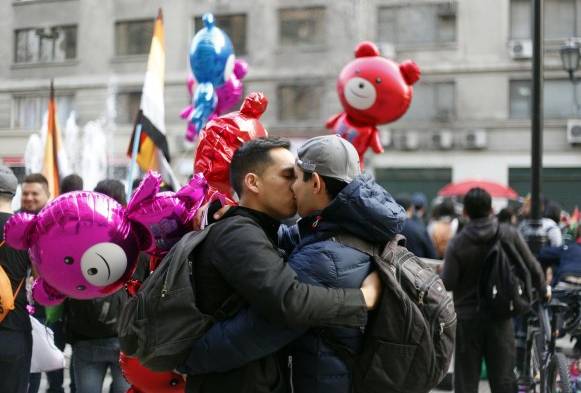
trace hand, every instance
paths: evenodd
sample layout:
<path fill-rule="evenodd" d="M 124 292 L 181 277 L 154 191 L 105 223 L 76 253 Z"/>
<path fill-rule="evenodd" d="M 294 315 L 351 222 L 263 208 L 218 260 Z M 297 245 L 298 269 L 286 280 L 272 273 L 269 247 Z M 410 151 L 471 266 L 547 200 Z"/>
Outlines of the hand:
<path fill-rule="evenodd" d="M 216 221 L 222 218 L 232 206 L 230 205 L 225 205 L 222 207 L 214 213 L 213 218 Z"/>
<path fill-rule="evenodd" d="M 369 275 L 366 278 L 363 282 L 361 288 L 365 301 L 368 310 L 372 310 L 377 307 L 380 297 L 382 289 L 382 285 L 378 272 L 374 272 Z"/>
<path fill-rule="evenodd" d="M 550 285 L 547 285 L 546 288 L 546 292 L 545 297 L 547 302 L 549 302 L 551 300 L 552 294 L 552 289 Z"/>

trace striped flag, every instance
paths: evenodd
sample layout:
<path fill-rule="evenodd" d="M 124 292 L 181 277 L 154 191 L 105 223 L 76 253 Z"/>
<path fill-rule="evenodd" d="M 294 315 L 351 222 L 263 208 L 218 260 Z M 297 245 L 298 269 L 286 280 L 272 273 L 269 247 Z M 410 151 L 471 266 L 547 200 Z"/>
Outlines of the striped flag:
<path fill-rule="evenodd" d="M 66 169 L 67 162 L 58 126 L 57 116 L 56 99 L 55 99 L 53 82 L 51 80 L 50 91 L 50 95 L 48 104 L 47 131 L 44 149 L 44 156 L 41 173 L 47 178 L 49 185 L 49 189 L 52 199 L 60 194 L 59 188 L 60 177 Z"/>
<path fill-rule="evenodd" d="M 166 182 L 171 184 L 176 181 L 169 165 L 170 156 L 166 134 L 165 122 L 164 93 L 165 58 L 163 16 L 160 8 L 154 26 L 153 35 L 142 93 L 140 107 L 130 141 L 127 154 L 138 164 L 142 171 L 155 170 L 162 174 Z M 129 181 L 132 181 L 133 168 L 130 168 Z"/>

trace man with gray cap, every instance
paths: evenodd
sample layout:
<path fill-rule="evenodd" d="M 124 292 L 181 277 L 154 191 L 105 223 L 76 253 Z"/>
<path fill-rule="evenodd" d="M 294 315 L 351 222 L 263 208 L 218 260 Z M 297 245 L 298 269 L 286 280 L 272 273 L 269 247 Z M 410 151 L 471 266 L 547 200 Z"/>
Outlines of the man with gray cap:
<path fill-rule="evenodd" d="M 287 262 L 303 283 L 330 288 L 359 288 L 365 278 L 374 268 L 368 255 L 336 241 L 334 235 L 347 233 L 374 243 L 384 244 L 400 232 L 406 213 L 384 189 L 367 176 L 361 174 L 358 154 L 350 143 L 335 135 L 312 138 L 299 148 L 294 170 L 295 178 L 292 188 L 301 220 L 293 227 L 282 227 L 279 231 L 279 243 L 292 251 Z M 264 320 L 251 308 L 240 311 L 233 319 L 217 323 L 200 339 L 196 341 L 187 364 L 188 374 L 201 374 L 232 369 L 280 350 L 286 346 L 288 351 L 280 351 L 284 358 L 292 356 L 292 388 L 295 393 L 322 392 L 346 393 L 352 391 L 350 370 L 337 354 L 325 344 L 321 328 L 291 328 Z M 359 351 L 363 344 L 362 328 L 325 327 L 326 335 L 331 335 L 355 352 Z"/>
<path fill-rule="evenodd" d="M 26 308 L 27 302 L 26 298 L 25 281 L 31 264 L 26 251 L 13 249 L 4 242 L 3 237 L 5 224 L 12 214 L 11 205 L 12 200 L 15 195 L 18 183 L 16 177 L 8 167 L 0 164 L 0 264 L 8 276 L 12 287 L 12 293 L 16 293 L 14 309 L 8 313 L 4 320 L 0 324 L 0 374 L 0 392 L 23 393 L 27 391 L 28 387 L 32 349 L 32 340 L 30 320 Z"/>

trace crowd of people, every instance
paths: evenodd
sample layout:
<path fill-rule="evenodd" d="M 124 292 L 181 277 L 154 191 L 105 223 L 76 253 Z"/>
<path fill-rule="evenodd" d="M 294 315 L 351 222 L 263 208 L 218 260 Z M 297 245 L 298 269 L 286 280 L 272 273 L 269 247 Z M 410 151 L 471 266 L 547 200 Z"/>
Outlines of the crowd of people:
<path fill-rule="evenodd" d="M 490 194 L 478 187 L 464 195 L 462 206 L 449 199 L 431 209 L 431 218 L 427 219 L 428 202 L 422 193 L 394 198 L 370 176 L 362 173 L 357 150 L 347 141 L 334 135 L 312 138 L 298 149 L 298 158 L 292 155 L 288 141 L 277 138 L 261 138 L 244 143 L 233 156 L 230 168 L 230 183 L 238 198 L 237 206 L 226 206 L 210 216 L 211 229 L 203 243 L 192 252 L 193 270 L 192 278 L 198 307 L 204 314 L 215 315 L 227 303 L 236 306 L 194 342 L 187 360 L 175 371 L 187 376 L 186 392 L 352 392 L 353 382 L 350 367 L 325 339 L 331 333 L 347 350 L 357 353 L 363 346 L 369 311 L 376 307 L 382 288 L 371 256 L 336 240 L 336 236 L 344 232 L 374 244 L 385 244 L 399 234 L 406 236 L 407 248 L 419 257 L 444 260 L 438 271 L 447 290 L 453 292 L 457 321 L 454 377 L 456 392 L 477 393 L 481 362 L 486 359 L 492 392 L 516 392 L 514 321 L 492 319 L 479 308 L 477 289 L 479 276 L 491 240 L 501 236 L 525 262 L 537 293 L 547 300 L 551 295 L 550 284 L 577 280 L 581 271 L 581 246 L 568 237 L 553 203 L 546 203 L 547 218 L 542 223 L 550 244 L 536 256 L 532 254 L 519 230 L 519 219 L 528 215 L 527 202 L 517 215 L 507 208 L 494 216 Z M 30 312 L 55 332 L 55 342 L 62 350 L 67 342 L 72 346 L 70 392 L 86 393 L 101 392 L 107 368 L 112 374 L 111 393 L 124 392 L 129 388 L 119 364 L 120 347 L 115 326 L 116 316 L 129 295 L 123 290 L 102 299 L 84 300 L 67 299 L 62 306 L 44 308 L 34 302 L 25 290 L 16 292 L 20 284 L 36 274 L 25 251 L 17 251 L 4 244 L 0 249 L 0 263 L 10 278 L 17 305 L 0 324 L 0 392 L 37 393 L 41 375 L 29 373 L 32 351 Z M 49 200 L 48 183 L 42 174 L 28 174 L 22 181 L 21 211 L 37 214 Z M 9 168 L 0 166 L 0 234 L 9 217 L 18 182 Z M 101 180 L 93 191 L 108 195 L 124 206 L 126 202 L 124 185 L 115 179 Z M 64 392 L 63 369 L 47 373 L 50 393 Z M 83 189 L 82 179 L 74 174 L 62 179 L 61 193 Z M 150 267 L 145 255 L 139 263 L 134 278 L 146 281 Z M 298 215 L 296 225 L 283 225 Z"/>

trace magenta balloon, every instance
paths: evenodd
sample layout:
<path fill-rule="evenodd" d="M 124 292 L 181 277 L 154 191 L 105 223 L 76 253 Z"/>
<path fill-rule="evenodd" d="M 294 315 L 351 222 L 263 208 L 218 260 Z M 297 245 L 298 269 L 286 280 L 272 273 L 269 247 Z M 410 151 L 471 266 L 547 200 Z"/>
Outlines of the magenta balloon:
<path fill-rule="evenodd" d="M 46 306 L 51 306 L 59 304 L 64 301 L 65 297 L 62 293 L 56 290 L 49 285 L 41 278 L 37 278 L 34 282 L 32 287 L 32 291 L 33 297 L 36 301 L 36 302 Z"/>
<path fill-rule="evenodd" d="M 129 220 L 125 217 L 123 207 L 110 197 L 99 193 L 81 191 L 63 194 L 49 203 L 35 216 L 20 213 L 11 217 L 5 227 L 8 244 L 16 248 L 28 245 L 31 259 L 39 275 L 52 291 L 52 295 L 58 297 L 58 293 L 77 299 L 88 299 L 106 296 L 120 289 L 133 273 L 140 248 L 139 240 Z M 20 234 L 25 234 L 27 242 L 13 242 L 14 238 Z"/>
<path fill-rule="evenodd" d="M 145 250 L 149 255 L 162 256 L 186 233 L 192 230 L 192 220 L 196 212 L 204 200 L 207 184 L 202 175 L 197 175 L 193 177 L 189 184 L 176 193 L 172 192 L 157 193 L 161 180 L 160 175 L 151 171 L 146 176 L 129 202 L 127 216 L 133 222 L 139 223 L 149 238 L 149 245 Z"/>

